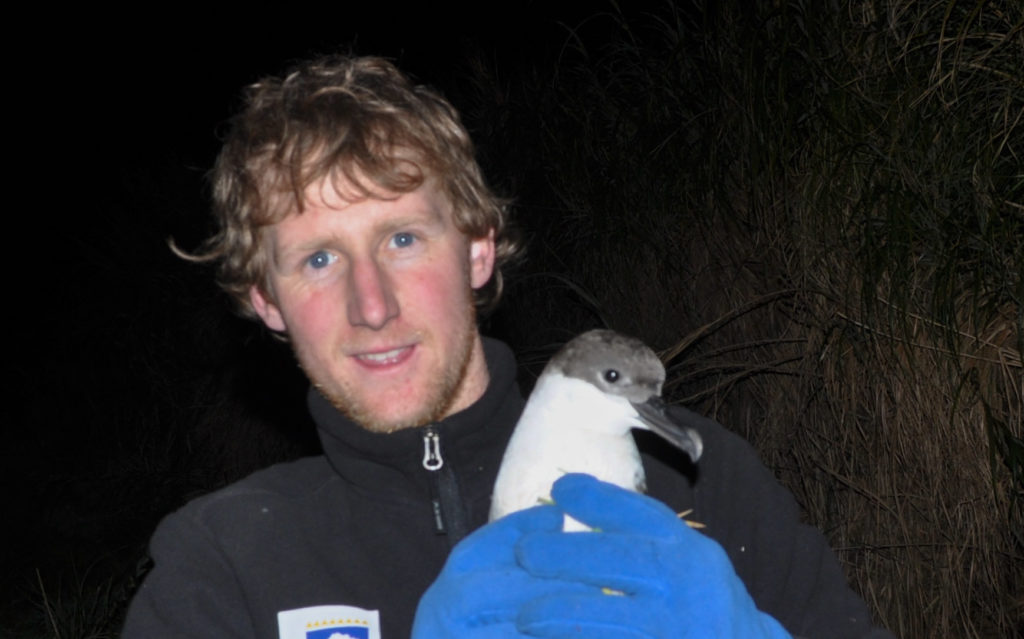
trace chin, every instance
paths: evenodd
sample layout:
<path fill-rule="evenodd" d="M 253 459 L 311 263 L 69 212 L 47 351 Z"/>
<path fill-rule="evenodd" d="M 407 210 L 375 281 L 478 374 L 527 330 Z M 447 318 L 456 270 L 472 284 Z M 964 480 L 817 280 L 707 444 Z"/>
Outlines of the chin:
<path fill-rule="evenodd" d="M 335 394 L 318 385 L 319 390 L 334 406 L 338 410 L 366 430 L 377 433 L 390 433 L 405 429 L 423 426 L 441 419 L 449 402 L 441 402 L 441 406 L 432 406 L 422 407 L 414 411 L 407 411 L 401 414 L 391 412 L 366 405 L 351 398 Z"/>
<path fill-rule="evenodd" d="M 441 417 L 434 415 L 414 415 L 410 416 L 380 417 L 369 416 L 362 419 L 354 420 L 363 428 L 372 432 L 385 433 L 391 433 L 410 428 L 417 428 L 438 421 Z"/>

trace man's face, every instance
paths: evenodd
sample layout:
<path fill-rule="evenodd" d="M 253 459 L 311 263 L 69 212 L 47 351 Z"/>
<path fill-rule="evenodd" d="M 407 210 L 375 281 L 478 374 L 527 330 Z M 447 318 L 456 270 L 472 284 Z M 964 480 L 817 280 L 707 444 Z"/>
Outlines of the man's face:
<path fill-rule="evenodd" d="M 418 189 L 393 199 L 344 200 L 328 183 L 319 182 L 307 189 L 305 208 L 270 227 L 271 250 L 267 293 L 253 287 L 250 292 L 253 307 L 270 329 L 287 332 L 299 360 L 310 379 L 333 404 L 369 430 L 384 432 L 421 425 L 464 409 L 483 394 L 489 379 L 475 319 L 472 292 L 490 279 L 494 262 L 493 236 L 470 240 L 454 226 L 449 203 L 429 179 Z"/>

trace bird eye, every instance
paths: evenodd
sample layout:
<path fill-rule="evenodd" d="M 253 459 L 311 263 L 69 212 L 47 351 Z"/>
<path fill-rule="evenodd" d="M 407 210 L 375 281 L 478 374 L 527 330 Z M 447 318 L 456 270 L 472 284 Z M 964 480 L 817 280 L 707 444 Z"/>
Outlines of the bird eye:
<path fill-rule="evenodd" d="M 614 383 L 618 381 L 620 374 L 616 369 L 608 369 L 604 371 L 603 376 L 605 380 L 610 383 Z"/>

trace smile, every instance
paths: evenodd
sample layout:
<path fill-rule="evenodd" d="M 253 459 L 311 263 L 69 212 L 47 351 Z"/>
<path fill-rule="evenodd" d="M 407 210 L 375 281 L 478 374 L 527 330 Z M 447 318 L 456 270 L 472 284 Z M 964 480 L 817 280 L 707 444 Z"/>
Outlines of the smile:
<path fill-rule="evenodd" d="M 372 367 L 389 366 L 402 362 L 412 354 L 413 346 L 403 346 L 391 350 L 374 353 L 366 353 L 355 355 L 355 358 L 361 363 Z"/>

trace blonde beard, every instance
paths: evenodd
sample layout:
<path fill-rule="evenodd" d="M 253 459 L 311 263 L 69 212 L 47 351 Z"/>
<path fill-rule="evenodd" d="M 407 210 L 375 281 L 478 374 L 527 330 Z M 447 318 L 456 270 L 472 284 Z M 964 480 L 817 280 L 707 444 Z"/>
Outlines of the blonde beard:
<path fill-rule="evenodd" d="M 417 427 L 438 421 L 448 416 L 464 385 L 477 338 L 476 315 L 475 307 L 471 302 L 464 323 L 466 330 L 458 341 L 460 352 L 451 361 L 427 393 L 427 400 L 421 410 L 402 420 L 385 420 L 376 412 L 364 405 L 355 393 L 344 387 L 332 389 L 317 381 L 299 359 L 300 364 L 313 385 L 337 410 L 368 431 L 379 433 L 389 433 L 404 429 Z"/>

